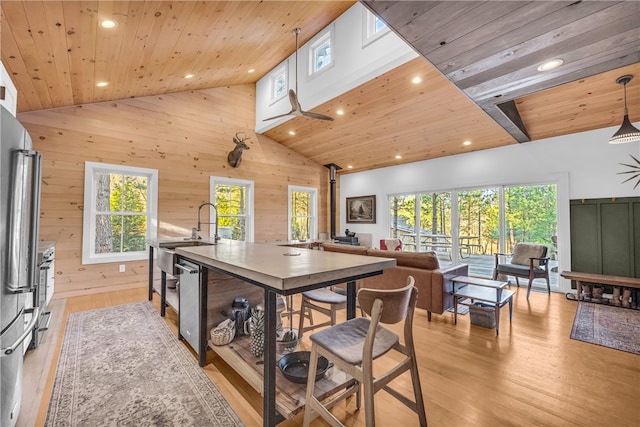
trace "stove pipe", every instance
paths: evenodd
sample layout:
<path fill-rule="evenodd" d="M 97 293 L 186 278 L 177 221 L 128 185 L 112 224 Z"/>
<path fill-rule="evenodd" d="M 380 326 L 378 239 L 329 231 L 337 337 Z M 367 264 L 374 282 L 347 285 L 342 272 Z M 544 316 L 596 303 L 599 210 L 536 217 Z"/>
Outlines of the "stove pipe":
<path fill-rule="evenodd" d="M 341 169 L 337 164 L 332 163 L 324 166 L 330 169 L 330 174 L 329 178 L 330 182 L 330 235 L 331 239 L 334 239 L 336 235 L 336 171 Z"/>

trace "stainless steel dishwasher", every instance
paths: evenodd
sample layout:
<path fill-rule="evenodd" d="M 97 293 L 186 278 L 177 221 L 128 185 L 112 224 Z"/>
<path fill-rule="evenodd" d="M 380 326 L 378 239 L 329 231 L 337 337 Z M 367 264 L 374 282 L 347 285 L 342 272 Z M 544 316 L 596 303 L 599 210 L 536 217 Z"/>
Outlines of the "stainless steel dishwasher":
<path fill-rule="evenodd" d="M 197 264 L 181 259 L 176 265 L 179 275 L 180 284 L 179 289 L 179 338 L 184 338 L 190 345 L 195 352 L 199 354 L 200 350 L 201 339 L 200 334 L 202 318 L 201 307 L 202 297 L 200 287 L 200 276 L 202 273 L 200 268 Z"/>

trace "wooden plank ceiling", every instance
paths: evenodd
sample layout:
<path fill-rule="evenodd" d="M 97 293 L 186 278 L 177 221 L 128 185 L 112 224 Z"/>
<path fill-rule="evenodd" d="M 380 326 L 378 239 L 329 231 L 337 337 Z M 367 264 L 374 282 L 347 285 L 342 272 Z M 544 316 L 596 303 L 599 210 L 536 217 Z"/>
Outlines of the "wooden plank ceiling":
<path fill-rule="evenodd" d="M 450 2 L 395 2 L 377 1 L 362 3 L 384 19 L 392 29 L 423 55 L 322 105 L 308 109 L 336 117 L 334 123 L 296 117 L 264 134 L 320 164 L 337 163 L 344 173 L 428 159 L 616 125 L 623 121 L 622 87 L 614 82 L 622 74 L 636 75 L 626 89 L 631 121 L 640 121 L 640 1 L 541 2 L 537 1 L 491 2 L 472 1 Z M 302 27 L 302 44 L 356 3 L 332 1 L 303 2 L 293 1 L 183 1 L 2 1 L 1 58 L 19 91 L 18 108 L 20 112 L 205 88 L 254 83 L 294 51 L 290 30 Z M 559 57 L 565 61 L 562 67 L 542 74 L 535 70 L 541 61 Z M 119 26 L 109 31 L 98 27 L 98 20 L 108 17 L 117 21 Z M 420 85 L 409 82 L 415 76 L 423 77 Z M 102 89 L 95 86 L 102 79 L 110 84 Z M 335 116 L 338 108 L 345 110 L 345 116 Z"/>
<path fill-rule="evenodd" d="M 520 142 L 531 141 L 530 128 L 539 128 L 539 124 L 522 121 L 516 106 L 519 99 L 538 92 L 640 62 L 640 1 L 573 1 L 364 1 L 365 6 L 380 17 L 399 35 Z M 560 59 L 564 61 L 560 67 L 550 71 L 540 72 L 538 66 L 551 59 Z M 550 102 L 568 97 L 551 95 Z M 549 134 L 560 134 L 557 130 Z"/>

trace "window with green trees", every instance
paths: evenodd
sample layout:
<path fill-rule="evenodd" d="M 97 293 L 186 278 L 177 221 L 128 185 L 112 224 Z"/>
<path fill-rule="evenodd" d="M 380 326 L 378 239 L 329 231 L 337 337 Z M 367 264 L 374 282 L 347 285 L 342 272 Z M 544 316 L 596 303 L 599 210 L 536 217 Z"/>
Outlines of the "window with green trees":
<path fill-rule="evenodd" d="M 314 188 L 289 186 L 289 223 L 288 240 L 305 240 L 317 238 L 317 190 Z"/>
<path fill-rule="evenodd" d="M 85 169 L 85 212 L 83 236 L 83 263 L 109 262 L 142 259 L 146 258 L 146 239 L 155 236 L 157 185 L 157 171 L 154 170 L 86 162 Z"/>
<path fill-rule="evenodd" d="M 247 241 L 249 210 L 249 197 L 252 191 L 248 183 L 232 183 L 216 182 L 214 185 L 215 204 L 217 208 L 219 221 L 218 230 L 220 237 L 233 240 Z M 214 222 L 216 218 L 211 218 L 210 222 Z"/>

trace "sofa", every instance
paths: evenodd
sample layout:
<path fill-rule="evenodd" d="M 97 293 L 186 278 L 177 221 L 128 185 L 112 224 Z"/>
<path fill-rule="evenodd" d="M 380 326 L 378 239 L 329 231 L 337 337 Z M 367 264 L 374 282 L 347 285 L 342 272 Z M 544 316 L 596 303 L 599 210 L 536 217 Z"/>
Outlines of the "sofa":
<path fill-rule="evenodd" d="M 468 264 L 454 264 L 441 268 L 435 252 L 412 252 L 392 251 L 375 249 L 364 246 L 356 246 L 326 242 L 322 244 L 322 249 L 326 251 L 345 253 L 358 255 L 384 257 L 396 259 L 396 267 L 384 270 L 383 274 L 362 279 L 359 283 L 359 287 L 379 289 L 388 289 L 405 286 L 409 274 L 415 278 L 415 285 L 418 289 L 418 296 L 417 307 L 427 311 L 427 317 L 430 322 L 432 313 L 441 314 L 453 306 L 452 287 L 451 278 L 458 276 L 468 276 Z"/>

